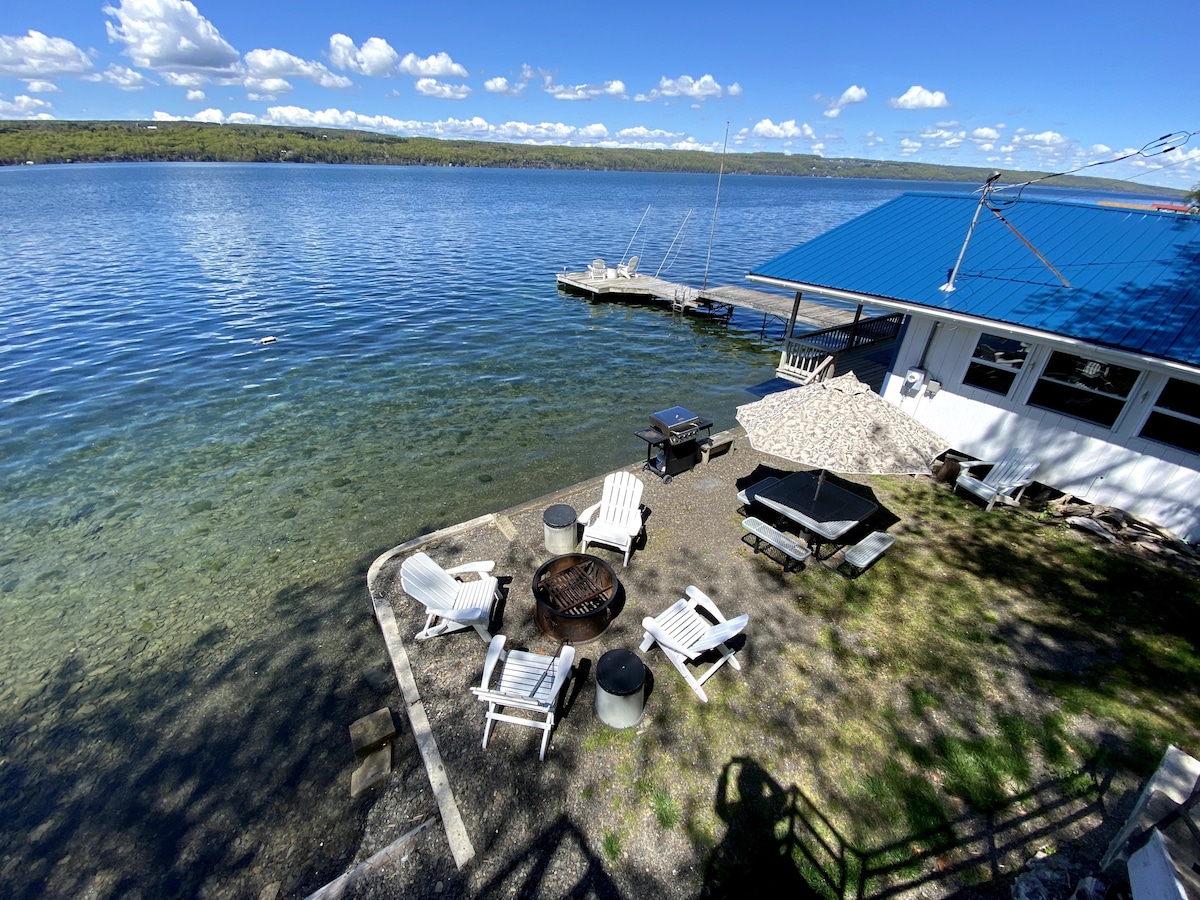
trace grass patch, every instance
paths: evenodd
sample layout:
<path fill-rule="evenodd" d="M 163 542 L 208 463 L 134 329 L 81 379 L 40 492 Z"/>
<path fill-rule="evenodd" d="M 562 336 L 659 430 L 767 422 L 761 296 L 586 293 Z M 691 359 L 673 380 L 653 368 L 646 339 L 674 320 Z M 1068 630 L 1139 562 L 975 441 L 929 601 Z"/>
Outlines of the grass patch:
<path fill-rule="evenodd" d="M 651 801 L 658 824 L 665 830 L 673 829 L 679 823 L 681 813 L 678 805 L 667 790 L 659 788 L 651 791 Z"/>
<path fill-rule="evenodd" d="M 622 838 L 620 833 L 612 831 L 605 831 L 602 841 L 602 850 L 606 858 L 614 862 L 620 857 L 622 850 Z"/>

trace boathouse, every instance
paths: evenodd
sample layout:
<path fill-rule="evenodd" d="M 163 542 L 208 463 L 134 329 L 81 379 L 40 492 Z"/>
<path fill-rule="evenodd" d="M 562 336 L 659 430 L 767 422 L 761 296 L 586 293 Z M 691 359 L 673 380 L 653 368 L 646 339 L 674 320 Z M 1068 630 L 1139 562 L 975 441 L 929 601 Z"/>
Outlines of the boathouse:
<path fill-rule="evenodd" d="M 946 437 L 955 448 L 978 458 L 994 458 L 1013 446 L 1029 449 L 1040 460 L 1039 482 L 1093 502 L 1119 507 L 1170 529 L 1191 543 L 1200 537 L 1200 215 L 987 193 L 972 195 L 907 193 L 753 269 L 749 280 L 793 292 L 807 300 L 836 299 L 904 314 L 900 340 L 884 381 L 882 395 Z"/>

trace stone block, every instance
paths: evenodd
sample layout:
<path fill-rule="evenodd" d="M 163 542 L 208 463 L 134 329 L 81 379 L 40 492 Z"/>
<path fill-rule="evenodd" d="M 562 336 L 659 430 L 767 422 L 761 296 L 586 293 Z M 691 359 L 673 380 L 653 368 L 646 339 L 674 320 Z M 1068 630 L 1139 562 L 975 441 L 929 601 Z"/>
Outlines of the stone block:
<path fill-rule="evenodd" d="M 370 753 L 395 737 L 397 732 L 391 712 L 387 706 L 357 720 L 349 726 L 350 737 L 356 756 L 362 757 Z"/>
<path fill-rule="evenodd" d="M 392 764 L 391 744 L 387 743 L 366 755 L 357 769 L 351 775 L 351 797 L 356 798 L 367 791 L 382 785 L 390 775 Z"/>

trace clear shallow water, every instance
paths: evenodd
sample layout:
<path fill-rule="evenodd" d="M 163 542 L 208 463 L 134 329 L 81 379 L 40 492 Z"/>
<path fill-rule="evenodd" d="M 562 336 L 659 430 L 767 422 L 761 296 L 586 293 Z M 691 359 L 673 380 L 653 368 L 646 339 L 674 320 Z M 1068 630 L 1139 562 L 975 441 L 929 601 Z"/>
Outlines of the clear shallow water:
<path fill-rule="evenodd" d="M 361 670 L 382 656 L 361 577 L 376 554 L 417 534 L 544 494 L 638 458 L 645 448 L 632 434 L 656 409 L 681 404 L 730 427 L 747 388 L 773 376 L 776 342 L 759 340 L 761 316 L 738 314 L 729 328 L 646 307 L 595 304 L 557 292 L 553 273 L 621 259 L 648 204 L 651 208 L 630 248 L 646 273 L 657 270 L 688 209 L 695 211 L 666 277 L 699 286 L 704 276 L 716 178 L 669 175 L 297 166 L 125 165 L 0 169 L 0 243 L 7 257 L 0 299 L 0 811 L 13 826 L 0 845 L 0 876 L 20 893 L 190 893 L 242 888 L 254 867 L 290 872 L 284 890 L 317 887 L 341 871 L 361 807 L 348 804 L 345 725 L 379 705 L 362 685 Z M 963 188 L 887 181 L 724 178 L 708 284 L 741 283 L 749 268 L 908 189 Z"/>

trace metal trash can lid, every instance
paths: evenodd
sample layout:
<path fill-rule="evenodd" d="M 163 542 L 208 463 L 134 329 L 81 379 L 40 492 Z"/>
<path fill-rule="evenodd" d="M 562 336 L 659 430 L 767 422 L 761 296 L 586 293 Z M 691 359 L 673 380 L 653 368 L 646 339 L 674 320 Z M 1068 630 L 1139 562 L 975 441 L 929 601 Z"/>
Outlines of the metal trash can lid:
<path fill-rule="evenodd" d="M 646 669 L 640 658 L 632 651 L 625 649 L 614 649 L 604 653 L 596 664 L 596 682 L 603 690 L 611 694 L 622 696 L 632 694 L 642 689 L 645 679 Z"/>
<path fill-rule="evenodd" d="M 553 528 L 564 528 L 576 523 L 576 511 L 571 505 L 561 503 L 552 505 L 545 510 L 543 518 L 544 524 Z"/>

